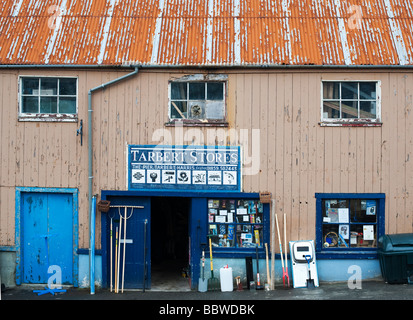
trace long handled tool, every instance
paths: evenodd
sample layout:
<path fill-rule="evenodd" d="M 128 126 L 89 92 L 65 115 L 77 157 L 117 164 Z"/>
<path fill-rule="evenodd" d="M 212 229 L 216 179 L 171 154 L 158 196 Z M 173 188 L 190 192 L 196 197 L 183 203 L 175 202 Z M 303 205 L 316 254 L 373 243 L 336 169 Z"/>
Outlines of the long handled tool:
<path fill-rule="evenodd" d="M 267 277 L 267 281 L 265 285 L 266 290 L 268 290 L 270 286 L 271 282 L 270 274 L 269 269 L 269 260 L 268 251 L 268 247 L 267 243 L 265 243 L 266 257 L 266 267 Z"/>
<path fill-rule="evenodd" d="M 124 218 L 123 216 L 124 222 L 124 231 L 123 250 L 123 258 L 122 277 L 122 288 L 121 290 L 122 294 L 124 290 L 125 266 L 126 248 L 126 231 L 127 221 L 133 214 L 133 206 L 131 209 L 131 213 L 128 217 L 127 214 L 127 207 L 125 207 L 124 210 Z"/>
<path fill-rule="evenodd" d="M 143 292 L 145 292 L 145 287 L 147 274 L 146 259 L 146 253 L 147 251 L 146 244 L 147 246 L 146 242 L 147 224 L 148 220 L 146 218 L 144 221 L 144 241 L 143 266 Z"/>
<path fill-rule="evenodd" d="M 113 265 L 113 248 L 112 250 L 113 244 L 113 219 L 114 218 L 110 217 L 110 292 L 114 291 L 113 290 L 113 281 L 112 277 L 113 269 L 112 263 Z"/>
<path fill-rule="evenodd" d="M 120 244 L 122 228 L 122 220 L 123 220 L 120 213 L 120 209 L 119 207 L 119 212 L 120 220 L 119 225 L 118 244 L 117 260 L 116 273 L 116 282 L 115 293 L 118 293 L 119 291 L 119 282 L 120 264 L 120 252 L 121 246 Z"/>
<path fill-rule="evenodd" d="M 271 243 L 270 247 L 271 251 L 271 287 L 270 285 L 271 290 L 275 290 L 275 219 L 274 215 L 275 211 L 275 199 L 271 200 Z"/>
<path fill-rule="evenodd" d="M 122 286 L 121 291 L 123 294 L 124 284 L 124 279 L 125 263 L 126 245 L 126 223 L 127 221 L 126 216 L 127 212 L 127 208 L 125 207 L 124 209 L 125 213 L 124 211 L 125 216 L 123 217 L 124 221 L 124 234 L 123 245 L 123 257 L 122 274 Z M 121 218 L 122 220 L 122 217 Z"/>
<path fill-rule="evenodd" d="M 285 279 L 287 279 L 287 283 L 288 287 L 290 287 L 288 269 L 287 251 L 286 230 L 286 215 L 284 212 L 284 239 L 285 257 L 285 272 L 283 269 L 283 278 L 284 288 L 285 286 Z"/>
<path fill-rule="evenodd" d="M 204 274 L 205 266 L 205 251 L 203 248 L 202 252 L 201 265 L 202 263 L 201 272 L 201 277 L 199 278 L 198 287 L 198 291 L 201 292 L 206 292 L 207 290 L 208 284 L 206 279 L 205 278 L 205 272 Z"/>
<path fill-rule="evenodd" d="M 284 264 L 282 248 L 282 243 L 279 230 L 279 226 L 278 221 L 277 214 L 275 214 L 277 230 L 279 243 L 280 251 L 281 260 L 283 273 L 283 283 L 285 288 L 284 275 L 285 273 L 284 268 Z"/>
<path fill-rule="evenodd" d="M 261 290 L 263 289 L 263 285 L 262 287 L 260 280 L 259 265 L 258 248 L 258 243 L 256 246 L 256 256 L 257 272 L 257 279 L 256 290 Z"/>
<path fill-rule="evenodd" d="M 219 283 L 218 278 L 214 278 L 213 265 L 212 246 L 212 242 L 210 237 L 209 239 L 210 258 L 211 274 L 210 280 L 209 278 L 208 280 L 208 288 L 213 291 L 218 290 L 219 286 Z"/>
<path fill-rule="evenodd" d="M 115 262 L 114 260 L 115 266 L 115 281 L 114 288 L 115 286 L 115 291 L 116 293 L 117 281 L 116 275 L 117 273 L 117 267 L 118 251 L 118 227 L 116 227 L 115 244 Z"/>

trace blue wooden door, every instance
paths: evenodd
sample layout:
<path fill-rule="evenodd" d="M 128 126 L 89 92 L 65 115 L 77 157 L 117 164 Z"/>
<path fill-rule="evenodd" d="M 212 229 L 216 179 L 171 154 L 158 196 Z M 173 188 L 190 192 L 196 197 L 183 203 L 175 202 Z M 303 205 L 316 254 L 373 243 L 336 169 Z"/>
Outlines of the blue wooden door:
<path fill-rule="evenodd" d="M 73 284 L 73 195 L 68 193 L 23 192 L 22 197 L 22 249 L 23 283 L 47 283 L 48 279 L 51 275 L 48 271 L 49 266 L 57 266 L 61 268 L 62 284 Z"/>
<path fill-rule="evenodd" d="M 125 229 L 124 220 L 122 220 L 122 224 L 120 251 L 118 246 L 119 272 L 119 291 L 123 283 L 125 289 L 139 289 L 143 288 L 144 280 L 145 275 L 145 288 L 150 288 L 151 280 L 151 269 L 150 252 L 151 248 L 150 241 L 151 237 L 150 232 L 150 198 L 146 197 L 115 197 L 108 198 L 113 206 L 119 205 L 136 206 L 142 207 L 141 209 L 135 208 L 127 208 L 126 213 L 127 218 L 126 227 L 126 241 L 124 241 Z M 110 209 L 106 216 L 105 222 L 106 228 L 101 229 L 106 231 L 106 237 L 105 244 L 107 255 L 107 267 L 108 288 L 110 285 L 110 266 L 112 263 L 112 284 L 115 285 L 115 279 L 117 275 L 115 272 L 115 260 L 116 256 L 115 252 L 116 242 L 116 228 L 120 229 L 120 216 L 125 217 L 125 208 L 115 208 Z M 125 253 L 125 262 L 124 281 L 122 277 L 123 271 L 124 242 L 126 242 Z M 110 243 L 112 240 L 112 259 L 110 256 Z M 112 238 L 110 238 L 110 228 L 112 218 Z"/>

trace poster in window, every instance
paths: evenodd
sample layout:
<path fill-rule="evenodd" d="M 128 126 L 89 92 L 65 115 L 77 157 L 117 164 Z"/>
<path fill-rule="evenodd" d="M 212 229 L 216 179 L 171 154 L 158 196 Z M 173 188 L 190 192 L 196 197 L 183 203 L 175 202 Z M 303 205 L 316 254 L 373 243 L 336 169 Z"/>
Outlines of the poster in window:
<path fill-rule="evenodd" d="M 376 213 L 376 201 L 374 200 L 367 200 L 366 203 L 366 215 L 375 215 Z"/>

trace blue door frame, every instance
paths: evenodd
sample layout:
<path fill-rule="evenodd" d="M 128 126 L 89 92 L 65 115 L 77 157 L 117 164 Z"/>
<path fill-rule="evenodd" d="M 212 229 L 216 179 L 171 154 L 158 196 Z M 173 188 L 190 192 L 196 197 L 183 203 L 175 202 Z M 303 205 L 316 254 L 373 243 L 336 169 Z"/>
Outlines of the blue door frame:
<path fill-rule="evenodd" d="M 207 243 L 208 220 L 207 205 L 208 198 L 221 199 L 229 198 L 236 199 L 259 200 L 259 193 L 221 192 L 199 192 L 151 191 L 120 191 L 102 190 L 101 199 L 106 200 L 111 197 L 142 197 L 146 198 L 157 197 L 179 197 L 191 199 L 188 225 L 189 243 L 190 250 L 189 257 L 191 285 L 192 289 L 197 288 L 200 273 L 201 243 Z M 254 255 L 255 257 L 255 249 L 214 248 L 214 257 L 229 258 L 243 258 Z M 102 213 L 102 261 L 108 261 L 109 248 L 104 234 L 108 234 L 109 228 L 106 215 Z M 264 203 L 264 225 L 267 229 L 264 233 L 264 242 L 269 242 L 269 226 L 270 224 L 269 205 Z M 109 272 L 106 263 L 102 263 L 102 275 L 103 287 L 109 287 Z M 265 257 L 265 252 L 263 248 L 259 248 L 259 257 Z M 206 247 L 206 256 L 210 250 Z"/>
<path fill-rule="evenodd" d="M 77 252 L 78 248 L 78 190 L 74 188 L 48 188 L 26 187 L 16 187 L 15 196 L 15 227 L 16 259 L 16 284 L 20 285 L 24 282 L 23 275 L 23 267 L 24 263 L 23 258 L 23 252 L 24 243 L 22 243 L 23 239 L 23 214 L 24 206 L 23 208 L 24 194 L 31 193 L 40 195 L 43 194 L 64 194 L 72 196 L 72 215 L 71 220 L 72 224 L 71 229 L 73 242 L 72 243 L 72 267 L 71 265 L 72 274 L 69 278 L 71 279 L 73 286 L 78 287 L 78 256 Z"/>

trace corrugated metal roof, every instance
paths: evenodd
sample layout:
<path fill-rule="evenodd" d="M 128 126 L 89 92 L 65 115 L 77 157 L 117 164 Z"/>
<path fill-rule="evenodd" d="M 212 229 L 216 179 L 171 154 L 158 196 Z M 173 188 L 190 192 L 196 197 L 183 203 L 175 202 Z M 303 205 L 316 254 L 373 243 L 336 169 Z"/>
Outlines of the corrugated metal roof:
<path fill-rule="evenodd" d="M 126 65 L 130 64 L 145 65 L 219 65 L 223 66 L 244 65 L 413 65 L 413 2 L 408 0 L 198 0 L 9 0 L 3 0 L 0 9 L 0 64 L 31 64 Z"/>

